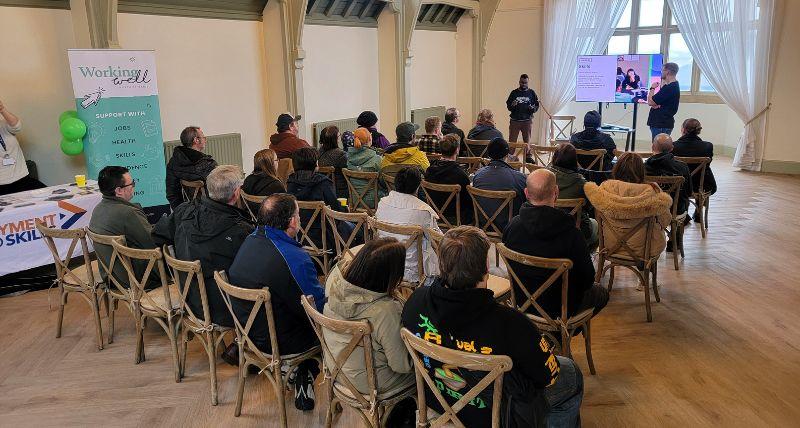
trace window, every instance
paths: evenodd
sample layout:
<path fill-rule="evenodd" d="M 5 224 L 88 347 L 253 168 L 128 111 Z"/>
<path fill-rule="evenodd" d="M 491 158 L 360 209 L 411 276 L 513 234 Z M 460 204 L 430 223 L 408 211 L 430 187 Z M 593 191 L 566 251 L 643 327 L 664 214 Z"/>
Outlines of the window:
<path fill-rule="evenodd" d="M 715 91 L 708 79 L 704 76 L 695 62 L 678 28 L 666 0 L 629 0 L 615 31 L 608 44 L 607 54 L 619 54 L 640 53 L 644 54 L 657 53 L 664 53 L 664 61 L 678 64 L 680 69 L 677 77 L 682 93 L 692 95 L 715 95 Z"/>

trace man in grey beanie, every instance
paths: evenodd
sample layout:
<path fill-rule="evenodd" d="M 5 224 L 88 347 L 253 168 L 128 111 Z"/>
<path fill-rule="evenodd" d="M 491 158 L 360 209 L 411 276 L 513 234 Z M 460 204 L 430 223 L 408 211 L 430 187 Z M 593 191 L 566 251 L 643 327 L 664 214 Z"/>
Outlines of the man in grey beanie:
<path fill-rule="evenodd" d="M 603 160 L 603 170 L 607 171 L 612 169 L 612 163 L 616 146 L 615 142 L 609 135 L 599 131 L 601 124 L 601 115 L 596 111 L 593 110 L 586 113 L 584 117 L 584 131 L 573 134 L 569 141 L 577 148 L 575 149 L 584 150 L 605 149 L 607 152 Z M 588 165 L 591 161 L 592 156 L 580 156 L 579 154 L 578 159 L 579 165 Z"/>

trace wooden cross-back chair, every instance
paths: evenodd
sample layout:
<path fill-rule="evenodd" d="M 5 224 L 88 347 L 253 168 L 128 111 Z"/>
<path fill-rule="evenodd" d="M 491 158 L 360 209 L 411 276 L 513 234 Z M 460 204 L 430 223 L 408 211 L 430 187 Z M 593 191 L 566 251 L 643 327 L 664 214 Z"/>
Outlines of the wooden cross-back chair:
<path fill-rule="evenodd" d="M 315 308 L 309 296 L 301 296 L 301 303 L 320 342 L 323 357 L 323 372 L 325 376 L 327 407 L 325 427 L 331 426 L 336 407 L 333 400 L 343 403 L 356 410 L 366 425 L 372 428 L 379 428 L 386 425 L 386 419 L 394 406 L 405 398 L 414 397 L 415 385 L 389 392 L 379 393 L 380 386 L 377 382 L 371 336 L 372 330 L 370 322 L 366 320 L 350 321 L 333 319 L 323 315 Z M 350 358 L 362 361 L 366 375 L 368 393 L 361 393 L 342 369 Z M 326 342 L 325 331 L 343 337 L 348 343 L 335 355 Z"/>
<path fill-rule="evenodd" d="M 232 328 L 219 325 L 212 322 L 207 290 L 200 261 L 188 261 L 180 260 L 174 257 L 171 250 L 165 246 L 163 252 L 166 263 L 172 272 L 172 277 L 178 286 L 179 292 L 178 296 L 169 296 L 173 298 L 178 298 L 182 324 L 180 363 L 180 377 L 185 375 L 187 348 L 189 341 L 196 337 L 200 342 L 208 357 L 211 391 L 211 402 L 215 407 L 218 403 L 218 395 L 216 366 L 217 352 L 227 332 L 232 332 Z M 195 287 L 199 296 L 203 314 L 195 314 L 187 302 L 189 290 Z"/>
<path fill-rule="evenodd" d="M 553 153 L 557 150 L 557 146 L 550 146 L 530 145 L 530 152 L 536 164 L 540 166 L 546 167 L 551 165 Z"/>
<path fill-rule="evenodd" d="M 458 157 L 456 161 L 460 166 L 466 170 L 467 174 L 473 174 L 484 165 L 484 159 L 479 157 Z"/>
<path fill-rule="evenodd" d="M 177 383 L 181 381 L 178 350 L 178 335 L 181 324 L 181 316 L 179 298 L 180 292 L 176 284 L 167 282 L 167 272 L 165 268 L 161 250 L 157 248 L 153 249 L 134 249 L 121 244 L 117 241 L 113 241 L 112 245 L 119 255 L 119 261 L 123 266 L 128 275 L 133 305 L 135 312 L 134 316 L 137 333 L 137 342 L 135 354 L 135 360 L 137 364 L 145 360 L 143 333 L 146 319 L 152 319 L 164 330 L 168 337 L 171 347 L 175 380 Z M 161 286 L 149 291 L 145 289 L 153 274 L 158 276 Z M 133 266 L 135 260 L 146 263 L 144 270 L 139 277 Z"/>
<path fill-rule="evenodd" d="M 278 164 L 276 172 L 277 174 L 277 178 L 286 186 L 288 178 L 294 171 L 292 160 L 289 158 L 278 159 Z"/>
<path fill-rule="evenodd" d="M 442 155 L 441 153 L 427 153 L 426 151 L 426 157 L 428 158 L 429 162 L 432 162 L 436 160 L 441 159 Z"/>
<path fill-rule="evenodd" d="M 294 370 L 304 361 L 312 359 L 319 361 L 320 346 L 315 346 L 302 353 L 287 355 L 281 355 L 279 350 L 269 288 L 255 289 L 242 288 L 229 283 L 224 271 L 215 271 L 214 276 L 215 281 L 222 293 L 223 301 L 232 315 L 237 342 L 239 349 L 239 368 L 236 404 L 234 414 L 237 417 L 241 415 L 245 381 L 250 364 L 256 367 L 260 370 L 259 374 L 264 374 L 271 384 L 277 397 L 281 427 L 287 427 L 286 401 L 285 396 L 289 375 Z M 266 318 L 269 335 L 271 353 L 267 353 L 259 349 L 249 336 L 252 326 L 261 311 Z M 254 303 L 244 323 L 236 315 L 233 309 L 231 298 L 234 298 Z M 284 376 L 281 370 L 282 366 L 289 367 Z"/>
<path fill-rule="evenodd" d="M 690 167 L 690 176 L 693 182 L 699 183 L 697 192 L 693 191 L 690 201 L 694 204 L 700 221 L 702 238 L 705 238 L 708 230 L 708 218 L 709 204 L 711 193 L 706 191 L 704 186 L 705 182 L 706 172 L 712 159 L 708 157 L 676 157 L 674 158 L 685 163 Z"/>
<path fill-rule="evenodd" d="M 682 213 L 678 213 L 678 206 L 683 184 L 685 179 L 681 176 L 645 176 L 645 182 L 652 182 L 658 184 L 661 189 L 670 195 L 672 199 L 671 216 L 669 231 L 675 270 L 679 270 L 679 252 L 681 259 L 685 257 L 683 246 L 684 222 L 687 216 L 686 212 Z"/>
<path fill-rule="evenodd" d="M 485 157 L 485 154 L 491 141 L 489 140 L 474 140 L 465 138 L 464 142 L 467 148 L 468 153 L 463 154 L 469 157 L 477 157 L 481 158 Z"/>
<path fill-rule="evenodd" d="M 335 189 L 336 187 L 335 167 L 331 166 L 318 166 L 317 168 L 317 172 L 324 175 L 333 181 L 334 187 Z"/>
<path fill-rule="evenodd" d="M 511 167 L 516 170 L 526 175 L 528 175 L 534 171 L 538 169 L 547 168 L 542 166 L 541 166 L 530 163 L 525 162 L 513 161 L 507 161 L 506 163 Z"/>
<path fill-rule="evenodd" d="M 642 159 L 646 159 L 653 156 L 655 154 L 651 151 L 636 151 L 632 153 L 634 153 L 638 154 Z M 626 151 L 615 149 L 614 152 L 614 156 L 618 158 L 623 154 L 627 152 Z"/>
<path fill-rule="evenodd" d="M 245 209 L 249 214 L 253 222 L 257 224 L 257 219 L 258 211 L 256 208 L 254 211 L 255 205 L 260 206 L 261 204 L 268 196 L 252 195 L 248 194 L 241 190 L 240 191 L 240 198 Z"/>
<path fill-rule="evenodd" d="M 201 180 L 188 181 L 186 180 L 180 180 L 181 189 L 184 202 L 188 202 L 200 197 L 201 195 L 205 194 L 205 182 Z"/>
<path fill-rule="evenodd" d="M 86 232 L 82 229 L 69 229 L 51 228 L 37 218 L 35 226 L 51 253 L 56 269 L 56 282 L 59 293 L 59 306 L 56 335 L 57 338 L 61 338 L 64 312 L 64 308 L 67 303 L 69 294 L 79 294 L 89 305 L 91 309 L 95 326 L 96 344 L 98 350 L 103 350 L 103 335 L 99 310 L 99 305 L 104 296 L 105 288 L 96 262 L 92 262 L 86 238 Z M 69 240 L 69 246 L 64 256 L 60 254 L 56 240 Z M 72 261 L 77 248 L 81 251 L 83 264 L 77 265 Z"/>
<path fill-rule="evenodd" d="M 499 428 L 504 374 L 512 369 L 513 365 L 511 358 L 504 355 L 490 355 L 478 354 L 451 349 L 429 342 L 416 336 L 406 328 L 401 328 L 401 337 L 412 358 L 414 364 L 417 390 L 418 422 L 417 427 L 444 427 L 449 422 L 458 427 L 464 428 L 465 424 L 456 416 L 460 411 L 488 387 L 492 384 L 491 423 L 491 428 Z M 435 360 L 451 368 L 451 370 L 462 369 L 473 371 L 487 372 L 478 382 L 467 391 L 451 406 L 442 394 L 428 370 L 424 361 L 429 359 Z M 444 412 L 429 423 L 428 418 L 428 409 L 426 401 L 426 386 L 431 391 Z"/>
<path fill-rule="evenodd" d="M 461 225 L 461 208 L 460 199 L 461 185 L 457 184 L 445 184 L 431 183 L 422 179 L 421 187 L 427 203 L 431 206 L 439 217 L 438 222 L 440 228 L 445 229 L 456 227 Z M 455 208 L 455 220 L 448 218 L 445 214 L 449 207 Z M 443 198 L 442 204 L 437 204 L 437 199 L 441 202 Z M 435 199 L 434 196 L 442 195 Z"/>
<path fill-rule="evenodd" d="M 557 115 L 549 117 L 549 131 L 548 140 L 569 140 L 574 131 L 574 123 L 577 117 L 573 115 Z"/>
<path fill-rule="evenodd" d="M 326 206 L 324 209 L 324 213 L 333 235 L 333 239 L 336 251 L 336 254 L 333 265 L 344 258 L 352 259 L 355 256 L 351 249 L 359 236 L 363 237 L 364 242 L 368 240 L 370 231 L 368 220 L 368 215 L 365 213 L 346 213 L 336 211 Z M 345 240 L 338 231 L 338 222 L 348 221 L 355 226 L 349 237 Z"/>
<path fill-rule="evenodd" d="M 422 227 L 417 225 L 399 225 L 380 221 L 372 217 L 368 217 L 368 221 L 374 237 L 391 236 L 396 238 L 399 242 L 403 244 L 407 251 L 414 246 L 416 250 L 417 266 L 417 272 L 418 278 L 416 283 L 411 284 L 412 288 L 424 282 L 426 273 L 424 264 L 423 249 L 424 231 Z"/>
<path fill-rule="evenodd" d="M 108 320 L 108 344 L 113 343 L 115 328 L 115 313 L 120 301 L 124 302 L 133 317 L 135 318 L 136 311 L 133 304 L 133 299 L 127 278 L 118 278 L 114 271 L 115 266 L 119 263 L 119 255 L 117 251 L 113 246 L 113 242 L 118 242 L 123 245 L 126 245 L 126 240 L 124 235 L 102 235 L 93 232 L 87 228 L 85 229 L 89 239 L 92 243 L 96 253 L 98 265 L 100 269 L 105 275 L 106 290 L 105 297 Z M 108 263 L 97 253 L 97 249 L 103 246 L 107 247 L 111 254 Z"/>
<path fill-rule="evenodd" d="M 557 199 L 555 202 L 555 208 L 569 209 L 568 213 L 576 219 L 576 227 L 580 230 L 582 212 L 585 204 L 585 198 L 567 198 L 563 199 Z"/>
<path fill-rule="evenodd" d="M 351 212 L 367 212 L 370 216 L 374 214 L 378 201 L 378 186 L 379 172 L 354 171 L 344 168 L 342 172 L 348 187 L 349 194 L 348 206 Z M 362 180 L 365 184 L 360 192 L 354 185 L 353 180 Z M 373 194 L 373 206 L 369 206 L 364 199 L 371 191 Z"/>
<path fill-rule="evenodd" d="M 580 168 L 588 170 L 604 170 L 604 157 L 608 151 L 604 149 L 598 149 L 586 150 L 576 149 L 577 160 Z"/>
<path fill-rule="evenodd" d="M 385 183 L 389 191 L 391 191 L 395 190 L 395 174 L 384 173 L 383 170 L 380 175 L 380 179 Z"/>
<path fill-rule="evenodd" d="M 474 201 L 473 205 L 474 215 L 476 225 L 484 231 L 490 239 L 497 240 L 502 239 L 503 230 L 498 227 L 495 223 L 498 218 L 505 212 L 507 213 L 507 225 L 513 217 L 513 202 L 516 197 L 516 192 L 512 190 L 504 191 L 498 191 L 479 189 L 469 185 L 467 189 Z M 495 210 L 490 213 L 484 209 L 480 199 L 493 199 L 499 201 L 499 205 Z"/>
<path fill-rule="evenodd" d="M 512 305 L 522 313 L 532 320 L 543 334 L 548 335 L 559 350 L 560 355 L 572 358 L 570 342 L 577 329 L 582 328 L 584 336 L 586 354 L 591 374 L 596 374 L 592 356 L 591 347 L 590 321 L 593 316 L 593 309 L 587 309 L 570 317 L 568 313 L 568 298 L 569 272 L 573 265 L 571 259 L 546 258 L 531 256 L 508 249 L 503 243 L 497 244 L 499 253 L 507 268 L 510 281 L 517 287 L 511 286 Z M 551 274 L 533 293 L 528 289 L 528 285 L 520 279 L 515 269 L 515 264 L 535 268 L 551 270 Z M 559 316 L 554 317 L 538 304 L 537 299 L 552 287 L 561 287 L 561 304 Z M 525 296 L 516 296 L 516 290 L 520 290 Z M 532 308 L 534 312 L 528 312 Z"/>
<path fill-rule="evenodd" d="M 598 224 L 599 236 L 598 257 L 598 266 L 596 270 L 595 282 L 599 283 L 606 270 L 611 270 L 607 289 L 612 290 L 614 278 L 614 267 L 620 266 L 631 270 L 637 277 L 645 293 L 645 298 L 647 321 L 652 322 L 650 291 L 650 278 L 652 275 L 652 287 L 656 302 L 660 302 L 657 283 L 657 261 L 660 255 L 649 256 L 652 243 L 652 232 L 655 228 L 659 228 L 656 217 L 649 217 L 641 219 L 635 226 L 627 230 L 623 230 L 613 227 L 611 223 L 606 221 L 602 212 L 596 209 L 595 213 Z M 638 252 L 632 249 L 627 241 L 640 232 L 646 233 L 644 249 Z M 609 236 L 618 239 L 614 247 L 606 247 L 606 241 Z"/>
<path fill-rule="evenodd" d="M 326 206 L 323 201 L 297 201 L 298 207 L 302 218 L 308 213 L 308 218 L 304 225 L 301 221 L 296 239 L 313 260 L 320 266 L 323 275 L 327 277 L 329 266 L 329 258 L 331 252 L 328 245 L 325 211 Z M 319 226 L 321 237 L 321 242 L 316 244 L 309 233 L 314 225 Z"/>
<path fill-rule="evenodd" d="M 524 142 L 508 142 L 509 147 L 509 151 L 508 160 L 525 164 L 529 155 L 529 144 Z"/>

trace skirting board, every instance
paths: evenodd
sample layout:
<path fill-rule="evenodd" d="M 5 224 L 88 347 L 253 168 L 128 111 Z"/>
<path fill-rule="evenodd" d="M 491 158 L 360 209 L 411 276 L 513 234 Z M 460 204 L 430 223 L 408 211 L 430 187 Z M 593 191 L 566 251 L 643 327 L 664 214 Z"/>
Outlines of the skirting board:
<path fill-rule="evenodd" d="M 800 162 L 792 161 L 770 160 L 762 160 L 762 172 L 774 173 L 787 174 L 800 174 Z"/>

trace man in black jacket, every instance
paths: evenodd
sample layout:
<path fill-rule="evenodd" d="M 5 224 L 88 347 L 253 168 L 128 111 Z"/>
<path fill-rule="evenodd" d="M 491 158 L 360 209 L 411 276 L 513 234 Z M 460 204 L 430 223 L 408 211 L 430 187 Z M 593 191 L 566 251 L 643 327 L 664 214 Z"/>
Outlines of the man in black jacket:
<path fill-rule="evenodd" d="M 460 150 L 459 137 L 455 134 L 446 134 L 440 142 L 441 158 L 433 161 L 425 173 L 425 180 L 431 183 L 442 184 L 458 184 L 462 187 L 459 194 L 460 224 L 472 224 L 474 215 L 472 198 L 467 190 L 467 186 L 471 184 L 468 174 L 456 161 Z M 443 213 L 451 224 L 456 225 L 456 201 L 452 200 Z M 447 200 L 450 195 L 440 192 L 430 192 L 433 200 L 439 209 Z"/>
<path fill-rule="evenodd" d="M 202 153 L 206 145 L 207 140 L 202 130 L 195 126 L 189 126 L 181 132 L 180 139 L 182 146 L 175 147 L 173 154 L 166 166 L 166 196 L 173 209 L 183 202 L 180 180 L 191 181 L 205 181 L 206 176 L 217 166 L 217 162 L 209 155 Z"/>
<path fill-rule="evenodd" d="M 206 183 L 208 195 L 180 205 L 168 216 L 161 219 L 156 225 L 153 232 L 154 239 L 158 245 L 173 245 L 176 258 L 189 261 L 200 260 L 202 269 L 210 313 L 211 322 L 222 326 L 233 327 L 231 315 L 222 298 L 221 293 L 213 277 L 213 272 L 219 270 L 228 270 L 244 240 L 253 230 L 248 214 L 236 207 L 239 197 L 242 173 L 238 166 L 230 165 L 217 166 L 208 176 Z M 187 295 L 187 303 L 191 311 L 199 318 L 205 318 L 198 286 L 194 281 Z M 182 287 L 184 283 L 182 279 L 178 284 Z"/>
<path fill-rule="evenodd" d="M 567 316 L 570 317 L 591 308 L 596 315 L 607 303 L 610 295 L 606 288 L 594 283 L 595 270 L 582 233 L 575 225 L 575 218 L 554 206 L 559 193 L 556 177 L 550 170 L 540 169 L 528 175 L 525 192 L 527 201 L 506 229 L 503 238 L 504 244 L 511 250 L 536 257 L 569 259 L 574 263 L 569 273 L 567 304 Z M 511 266 L 532 296 L 549 277 L 554 270 L 529 267 L 512 262 Z M 560 317 L 562 300 L 560 280 L 552 285 L 537 299 L 537 303 L 552 317 Z M 523 303 L 526 296 L 518 287 L 515 291 L 518 305 Z M 530 306 L 528 312 L 537 315 L 536 309 Z"/>
<path fill-rule="evenodd" d="M 460 226 L 447 232 L 441 242 L 439 253 L 440 277 L 436 278 L 431 286 L 417 288 L 404 305 L 401 317 L 401 325 L 422 339 L 444 347 L 477 354 L 510 356 L 513 364 L 511 371 L 504 376 L 501 407 L 501 425 L 509 427 L 562 426 L 567 427 L 578 426 L 579 413 L 583 392 L 583 379 L 579 369 L 570 358 L 553 356 L 550 343 L 544 338 L 530 319 L 516 310 L 496 302 L 491 291 L 487 289 L 489 240 L 481 230 L 471 226 Z M 431 358 L 424 358 L 425 365 L 440 391 L 451 406 L 483 377 L 486 373 L 446 367 Z M 492 404 L 492 387 L 482 392 L 457 413 L 459 418 L 467 427 L 485 427 L 490 425 Z M 426 390 L 427 404 L 441 413 L 441 407 L 431 391 Z"/>
<path fill-rule="evenodd" d="M 605 149 L 606 153 L 603 160 L 603 170 L 610 171 L 613 165 L 614 153 L 616 149 L 616 145 L 611 136 L 602 132 L 598 129 L 601 125 L 601 115 L 596 111 L 593 110 L 586 113 L 584 117 L 584 131 L 578 132 L 574 134 L 570 137 L 570 142 L 577 149 L 584 150 Z M 592 162 L 593 156 L 582 155 L 578 157 L 579 165 L 587 165 Z M 599 166 L 591 168 L 594 170 L 600 170 Z"/>
<path fill-rule="evenodd" d="M 441 131 L 442 135 L 455 134 L 459 136 L 461 146 L 460 153 L 467 153 L 467 149 L 465 145 L 465 134 L 457 125 L 460 121 L 460 111 L 454 107 L 446 109 L 445 117 L 445 121 L 442 125 Z"/>
<path fill-rule="evenodd" d="M 539 109 L 539 101 L 535 92 L 528 87 L 529 79 L 528 74 L 521 74 L 519 81 L 519 87 L 511 91 L 506 102 L 507 107 L 510 112 L 509 139 L 510 142 L 516 142 L 521 131 L 524 143 L 529 143 L 532 125 L 533 114 Z"/>
<path fill-rule="evenodd" d="M 680 176 L 684 177 L 684 182 L 679 195 L 678 210 L 678 215 L 687 212 L 689 203 L 689 197 L 693 188 L 690 171 L 686 163 L 676 160 L 674 155 L 672 154 L 673 144 L 671 137 L 666 134 L 658 134 L 653 141 L 652 150 L 656 154 L 648 158 L 645 163 L 646 171 L 646 175 L 657 176 Z"/>
<path fill-rule="evenodd" d="M 681 157 L 707 157 L 713 160 L 713 143 L 702 140 L 699 136 L 702 129 L 701 123 L 696 118 L 689 118 L 683 122 L 681 130 L 682 136 L 673 143 L 673 155 Z M 713 195 L 717 190 L 717 185 L 710 164 L 706 166 L 703 184 L 703 190 Z M 699 192 L 700 181 L 698 178 L 692 180 L 692 188 L 693 192 Z M 698 223 L 700 218 L 697 212 L 692 216 Z M 699 178 L 699 175 L 694 176 Z"/>

